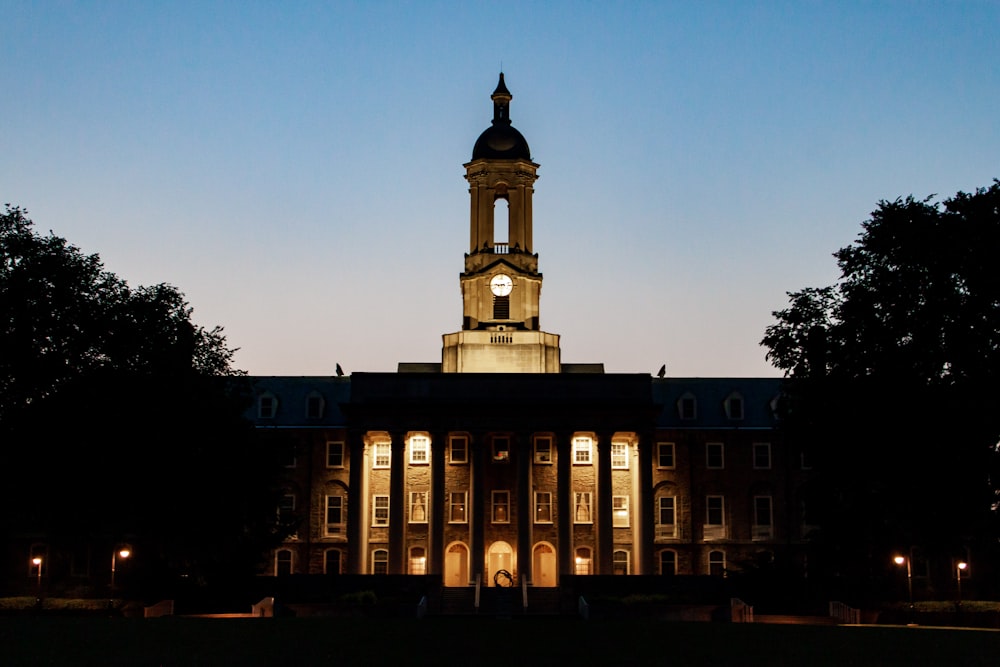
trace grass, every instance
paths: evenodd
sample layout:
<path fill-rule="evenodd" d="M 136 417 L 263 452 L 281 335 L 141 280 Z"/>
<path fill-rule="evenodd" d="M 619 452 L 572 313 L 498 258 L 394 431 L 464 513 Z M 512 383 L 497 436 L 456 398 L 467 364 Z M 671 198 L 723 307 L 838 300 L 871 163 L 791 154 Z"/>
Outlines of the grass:
<path fill-rule="evenodd" d="M 666 623 L 652 619 L 613 619 L 587 622 L 573 618 L 520 618 L 508 621 L 489 618 L 373 619 L 359 618 L 190 619 L 181 618 L 142 619 L 79 617 L 0 616 L 0 661 L 5 665 L 288 665 L 484 665 L 640 665 L 659 664 L 705 666 L 748 665 L 821 667 L 825 665 L 947 665 L 962 666 L 995 665 L 1000 654 L 1000 632 L 898 627 L 833 627 L 706 623 Z"/>

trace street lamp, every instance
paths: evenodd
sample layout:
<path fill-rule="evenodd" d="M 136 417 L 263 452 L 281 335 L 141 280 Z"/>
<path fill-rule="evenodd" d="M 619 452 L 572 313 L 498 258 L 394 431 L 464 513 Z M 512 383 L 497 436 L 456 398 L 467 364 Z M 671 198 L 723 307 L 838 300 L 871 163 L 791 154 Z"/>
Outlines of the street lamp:
<path fill-rule="evenodd" d="M 896 565 L 903 565 L 905 562 L 907 574 L 907 583 L 909 603 L 909 608 L 912 613 L 914 607 L 912 587 L 912 572 L 910 559 L 900 555 L 896 555 L 893 559 Z"/>
<path fill-rule="evenodd" d="M 115 587 L 115 578 L 118 558 L 125 559 L 129 558 L 132 552 L 127 548 L 122 548 L 119 550 L 113 551 L 112 558 L 111 567 L 110 590 L 111 604 L 113 604 L 114 591 Z"/>
<path fill-rule="evenodd" d="M 31 563 L 36 567 L 36 596 L 40 601 L 41 597 L 41 581 L 43 558 L 37 556 L 32 559 Z"/>
<path fill-rule="evenodd" d="M 967 562 L 962 561 L 957 563 L 956 567 L 957 581 L 957 602 L 958 606 L 961 606 L 962 596 L 961 591 L 962 573 L 968 566 Z"/>

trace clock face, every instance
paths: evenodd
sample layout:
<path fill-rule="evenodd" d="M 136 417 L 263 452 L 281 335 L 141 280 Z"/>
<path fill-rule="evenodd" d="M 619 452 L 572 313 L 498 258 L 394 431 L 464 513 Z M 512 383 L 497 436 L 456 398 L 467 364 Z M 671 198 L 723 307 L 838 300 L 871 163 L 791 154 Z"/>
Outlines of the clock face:
<path fill-rule="evenodd" d="M 497 274 L 490 280 L 490 288 L 493 294 L 500 297 L 506 296 L 510 294 L 513 286 L 513 282 L 511 278 L 504 274 Z"/>

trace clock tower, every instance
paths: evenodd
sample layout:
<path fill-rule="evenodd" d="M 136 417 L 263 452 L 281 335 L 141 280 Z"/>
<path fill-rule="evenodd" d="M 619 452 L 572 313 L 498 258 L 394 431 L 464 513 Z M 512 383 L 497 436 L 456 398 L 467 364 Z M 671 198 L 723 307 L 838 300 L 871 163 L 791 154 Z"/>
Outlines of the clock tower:
<path fill-rule="evenodd" d="M 443 335 L 442 372 L 504 372 L 555 373 L 560 371 L 559 335 L 541 332 L 539 314 L 542 274 L 538 272 L 538 255 L 534 252 L 532 237 L 532 195 L 539 165 L 532 161 L 526 139 L 511 124 L 509 113 L 511 97 L 501 72 L 498 85 L 492 95 L 494 113 L 491 126 L 482 133 L 474 145 L 471 161 L 465 164 L 470 196 L 470 244 L 460 282 L 463 300 L 462 331 Z"/>

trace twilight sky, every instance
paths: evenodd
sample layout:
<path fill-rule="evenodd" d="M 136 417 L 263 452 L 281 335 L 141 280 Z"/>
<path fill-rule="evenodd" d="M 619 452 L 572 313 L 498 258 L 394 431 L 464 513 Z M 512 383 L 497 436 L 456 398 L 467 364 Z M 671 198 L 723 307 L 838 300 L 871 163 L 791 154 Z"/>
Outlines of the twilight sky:
<path fill-rule="evenodd" d="M 394 371 L 398 361 L 440 361 L 441 334 L 460 329 L 462 309 L 458 278 L 468 243 L 468 194 L 462 166 L 492 116 L 491 94 L 502 66 L 512 94 L 511 116 L 540 166 L 534 201 L 534 240 L 545 279 L 541 305 L 542 329 L 562 335 L 563 362 L 603 362 L 611 372 L 654 372 L 664 363 L 672 376 L 776 376 L 758 343 L 788 291 L 835 282 L 833 251 L 852 242 L 879 199 L 970 191 L 1000 177 L 1000 7 L 995 1 L 599 2 L 57 2 L 6 0 L 0 6 L 0 82 L 8 93 L 0 109 L 0 200 L 27 208 L 38 229 L 64 236 L 133 285 L 171 282 L 187 295 L 199 324 L 224 326 L 240 367 L 254 374 L 327 375 L 339 361 L 346 371 Z"/>

